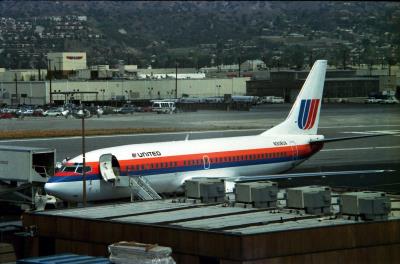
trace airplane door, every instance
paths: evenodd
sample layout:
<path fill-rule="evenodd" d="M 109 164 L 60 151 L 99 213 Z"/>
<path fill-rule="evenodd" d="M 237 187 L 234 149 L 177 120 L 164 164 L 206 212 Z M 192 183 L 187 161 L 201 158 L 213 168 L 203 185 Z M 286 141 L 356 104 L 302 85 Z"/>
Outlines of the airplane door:
<path fill-rule="evenodd" d="M 297 160 L 298 156 L 298 149 L 295 141 L 292 140 L 288 143 L 290 143 L 292 155 L 292 160 L 295 160 L 293 161 Z"/>
<path fill-rule="evenodd" d="M 107 182 L 113 180 L 115 180 L 117 176 L 113 168 L 113 158 L 116 159 L 112 154 L 105 154 L 101 155 L 99 160 L 100 164 L 99 163 L 100 168 L 100 172 L 103 179 Z"/>
<path fill-rule="evenodd" d="M 204 155 L 203 158 L 204 169 L 209 169 L 210 167 L 210 161 L 208 156 Z"/>

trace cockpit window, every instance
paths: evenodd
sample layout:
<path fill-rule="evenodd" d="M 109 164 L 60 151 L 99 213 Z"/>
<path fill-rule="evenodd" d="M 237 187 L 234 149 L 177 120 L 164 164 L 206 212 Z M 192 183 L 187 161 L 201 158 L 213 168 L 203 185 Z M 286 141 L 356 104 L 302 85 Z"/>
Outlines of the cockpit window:
<path fill-rule="evenodd" d="M 77 173 L 82 173 L 82 166 L 78 166 L 76 170 Z M 87 166 L 85 166 L 85 172 L 90 172 L 91 171 L 91 167 Z"/>
<path fill-rule="evenodd" d="M 64 166 L 61 171 L 66 172 L 75 172 L 76 168 L 76 166 Z"/>
<path fill-rule="evenodd" d="M 81 164 L 77 164 L 73 166 L 65 166 L 61 168 L 61 171 L 64 172 L 71 172 L 82 173 L 82 166 Z M 85 172 L 89 172 L 91 171 L 91 167 L 89 166 L 85 166 Z"/>

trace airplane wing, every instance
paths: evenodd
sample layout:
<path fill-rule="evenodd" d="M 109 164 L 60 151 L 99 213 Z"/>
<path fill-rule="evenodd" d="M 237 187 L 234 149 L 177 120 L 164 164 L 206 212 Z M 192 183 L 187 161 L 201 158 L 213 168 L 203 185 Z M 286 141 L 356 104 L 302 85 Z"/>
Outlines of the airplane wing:
<path fill-rule="evenodd" d="M 266 180 L 287 179 L 299 178 L 310 177 L 317 177 L 340 176 L 350 175 L 365 174 L 371 174 L 393 172 L 396 170 L 358 170 L 356 171 L 347 171 L 325 172 L 311 172 L 301 173 L 279 174 L 271 175 L 251 176 L 247 176 L 229 177 L 223 178 L 227 181 L 234 182 L 241 182 L 262 181 Z"/>
<path fill-rule="evenodd" d="M 383 136 L 394 135 L 398 134 L 397 132 L 395 133 L 380 133 L 366 134 L 354 136 L 342 137 L 331 138 L 315 139 L 311 139 L 310 143 L 317 143 L 319 142 L 326 143 L 340 141 L 357 139 L 362 138 L 374 137 Z"/>

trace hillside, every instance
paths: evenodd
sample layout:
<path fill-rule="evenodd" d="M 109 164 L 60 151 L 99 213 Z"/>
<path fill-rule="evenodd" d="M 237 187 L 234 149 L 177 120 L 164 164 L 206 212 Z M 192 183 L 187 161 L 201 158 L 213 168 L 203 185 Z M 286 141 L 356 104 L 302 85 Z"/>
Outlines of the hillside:
<path fill-rule="evenodd" d="M 365 57 L 363 53 L 368 48 L 373 58 L 387 54 L 397 57 L 399 34 L 400 4 L 393 2 L 275 2 L 201 1 L 197 2 L 169 1 L 103 1 L 2 1 L 0 5 L 1 28 L 0 37 L 1 52 L 0 57 L 0 67 L 18 67 L 33 68 L 38 65 L 45 66 L 45 54 L 49 51 L 87 51 L 90 64 L 115 64 L 121 59 L 130 64 L 138 64 L 144 68 L 150 64 L 154 67 L 169 67 L 174 65 L 177 59 L 181 65 L 188 67 L 199 67 L 216 63 L 235 63 L 238 59 L 257 58 L 263 57 L 270 65 L 274 56 L 283 64 L 301 64 L 300 60 L 296 62 L 293 57 L 301 57 L 303 63 L 311 56 L 310 51 L 315 50 L 313 55 L 338 57 L 338 54 L 332 55 L 332 51 L 345 48 L 347 53 L 353 50 L 354 56 Z M 303 54 L 296 54 L 300 47 Z M 389 49 L 379 50 L 389 45 Z"/>

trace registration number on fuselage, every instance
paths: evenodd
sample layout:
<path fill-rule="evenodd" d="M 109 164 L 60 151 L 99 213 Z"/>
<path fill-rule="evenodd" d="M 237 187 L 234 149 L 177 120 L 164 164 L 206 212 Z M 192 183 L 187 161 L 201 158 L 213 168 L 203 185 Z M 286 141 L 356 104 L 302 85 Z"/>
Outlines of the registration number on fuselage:
<path fill-rule="evenodd" d="M 285 141 L 275 141 L 272 143 L 276 146 L 280 146 L 287 145 L 289 144 Z"/>

